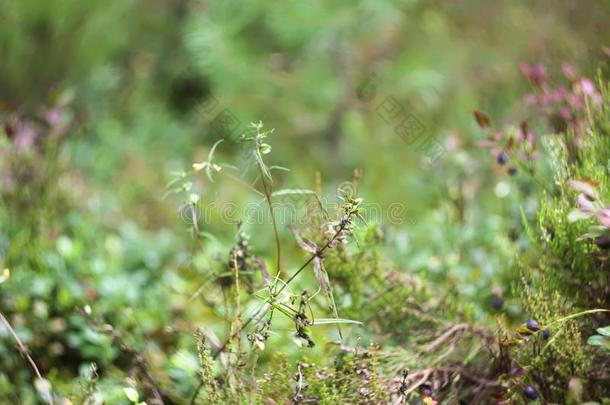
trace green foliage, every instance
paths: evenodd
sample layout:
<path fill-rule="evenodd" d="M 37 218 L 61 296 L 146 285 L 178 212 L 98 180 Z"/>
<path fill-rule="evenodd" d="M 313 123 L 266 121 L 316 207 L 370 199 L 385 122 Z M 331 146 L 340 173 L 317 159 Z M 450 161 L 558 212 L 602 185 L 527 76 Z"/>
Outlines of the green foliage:
<path fill-rule="evenodd" d="M 599 347 L 601 350 L 610 351 L 610 339 L 607 338 L 610 336 L 610 327 L 606 326 L 606 327 L 596 329 L 597 333 L 598 334 L 590 336 L 587 342 L 590 345 Z"/>
<path fill-rule="evenodd" d="M 535 371 L 532 375 L 542 389 L 545 398 L 557 401 L 565 397 L 565 388 L 570 380 L 577 377 L 591 385 L 588 391 L 593 399 L 602 394 L 588 377 L 596 366 L 596 357 L 583 343 L 582 330 L 588 330 L 595 321 L 580 318 L 558 323 L 558 320 L 590 307 L 607 308 L 608 274 L 606 266 L 606 253 L 601 246 L 595 246 L 595 239 L 582 238 L 587 232 L 590 219 L 575 221 L 569 219 L 577 204 L 574 188 L 582 189 L 573 179 L 596 179 L 591 183 L 595 188 L 599 184 L 601 199 L 605 198 L 609 181 L 607 164 L 609 156 L 607 152 L 609 135 L 598 123 L 608 120 L 607 94 L 603 93 L 604 101 L 599 108 L 591 107 L 590 113 L 592 117 L 587 120 L 586 139 L 580 140 L 574 132 L 568 132 L 561 137 L 548 140 L 550 163 L 553 168 L 555 189 L 549 194 L 544 193 L 537 215 L 538 230 L 533 248 L 541 253 L 521 261 L 523 279 L 515 289 L 521 295 L 523 308 L 531 319 L 536 319 L 549 335 L 543 338 L 541 331 L 521 345 L 516 360 L 520 366 L 530 367 Z M 571 156 L 570 150 L 576 150 Z"/>
<path fill-rule="evenodd" d="M 44 403 L 47 391 L 61 404 L 304 403 L 524 403 L 532 388 L 542 403 L 609 402 L 607 314 L 609 307 L 608 253 L 610 188 L 610 128 L 607 76 L 608 5 L 529 2 L 438 4 L 413 1 L 212 2 L 205 0 L 19 1 L 1 1 L 0 14 L 0 264 L 0 312 L 7 321 L 0 328 L 0 403 Z M 379 116 L 379 105 L 390 96 L 423 127 L 422 137 L 433 136 L 446 150 L 442 158 L 428 166 L 423 151 L 397 137 L 396 125 Z M 522 67 L 538 100 L 558 95 L 549 91 L 565 86 L 559 102 L 545 107 L 515 102 L 527 87 L 516 66 L 524 60 L 545 62 L 546 70 Z M 553 78 L 568 60 L 581 70 L 563 80 Z M 490 158 L 473 147 L 501 135 Z M 598 85 L 583 81 L 599 67 Z"/>

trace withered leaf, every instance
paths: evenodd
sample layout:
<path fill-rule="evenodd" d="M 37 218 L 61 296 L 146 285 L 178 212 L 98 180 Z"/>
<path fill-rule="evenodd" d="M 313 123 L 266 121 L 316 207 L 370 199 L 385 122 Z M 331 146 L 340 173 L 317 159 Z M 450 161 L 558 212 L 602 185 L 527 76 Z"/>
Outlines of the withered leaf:
<path fill-rule="evenodd" d="M 290 226 L 290 228 L 294 235 L 298 245 L 302 249 L 307 252 L 312 254 L 316 254 L 317 252 L 317 247 L 314 242 L 302 236 L 300 232 L 296 227 L 292 226 Z"/>
<path fill-rule="evenodd" d="M 488 116 L 484 113 L 480 111 L 476 110 L 473 111 L 475 119 L 480 127 L 483 129 L 487 129 L 491 126 L 491 122 Z"/>

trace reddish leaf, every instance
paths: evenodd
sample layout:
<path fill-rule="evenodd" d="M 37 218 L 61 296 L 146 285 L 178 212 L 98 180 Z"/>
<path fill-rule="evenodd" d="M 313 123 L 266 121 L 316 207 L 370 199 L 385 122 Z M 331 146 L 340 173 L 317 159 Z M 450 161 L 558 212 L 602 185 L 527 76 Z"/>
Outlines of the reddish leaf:
<path fill-rule="evenodd" d="M 482 112 L 477 110 L 474 110 L 474 115 L 475 119 L 480 127 L 483 129 L 489 128 L 491 126 L 491 122 L 488 116 Z"/>

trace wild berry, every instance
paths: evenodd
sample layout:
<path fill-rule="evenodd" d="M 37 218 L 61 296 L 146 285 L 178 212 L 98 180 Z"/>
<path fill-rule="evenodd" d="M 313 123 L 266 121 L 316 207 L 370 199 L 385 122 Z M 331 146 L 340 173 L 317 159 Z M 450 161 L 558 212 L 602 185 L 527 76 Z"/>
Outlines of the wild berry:
<path fill-rule="evenodd" d="M 498 295 L 494 295 L 491 302 L 492 307 L 496 310 L 498 310 L 502 309 L 503 305 L 503 299 L 499 296 Z"/>
<path fill-rule="evenodd" d="M 544 340 L 548 340 L 551 334 L 549 329 L 544 329 L 542 333 L 542 337 Z"/>
<path fill-rule="evenodd" d="M 504 152 L 502 150 L 497 156 L 497 163 L 502 166 L 508 163 L 509 159 L 508 155 Z"/>
<path fill-rule="evenodd" d="M 431 386 L 427 384 L 424 384 L 419 387 L 419 389 L 420 395 L 423 397 L 431 397 L 432 395 L 432 388 Z"/>
<path fill-rule="evenodd" d="M 507 172 L 510 176 L 514 176 L 517 172 L 517 168 L 515 167 L 509 167 L 507 171 Z"/>
<path fill-rule="evenodd" d="M 610 236 L 606 235 L 600 235 L 602 236 L 598 236 L 595 240 L 595 244 L 601 249 L 610 249 Z"/>
<path fill-rule="evenodd" d="M 535 332 L 539 330 L 539 324 L 537 319 L 532 319 L 527 321 L 526 326 L 530 331 Z"/>
<path fill-rule="evenodd" d="M 537 399 L 538 395 L 536 390 L 533 386 L 529 385 L 525 387 L 523 391 L 523 396 L 530 400 L 534 400 Z"/>

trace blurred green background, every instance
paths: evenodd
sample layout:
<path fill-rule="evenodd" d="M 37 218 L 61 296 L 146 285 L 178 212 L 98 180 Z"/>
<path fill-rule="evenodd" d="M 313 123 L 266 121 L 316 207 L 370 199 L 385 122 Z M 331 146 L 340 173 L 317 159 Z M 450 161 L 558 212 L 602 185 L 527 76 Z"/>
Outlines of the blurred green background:
<path fill-rule="evenodd" d="M 215 209 L 205 231 L 216 236 L 191 260 L 193 243 L 178 209 L 183 202 L 173 196 L 163 199 L 171 171 L 189 169 L 192 162 L 204 160 L 215 141 L 224 138 L 215 159 L 243 167 L 237 135 L 251 122 L 260 120 L 273 129 L 271 163 L 291 168 L 276 179 L 281 188 L 314 188 L 318 170 L 325 195 L 334 200 L 338 184 L 351 179 L 354 168 L 364 170 L 359 192 L 366 202 L 378 204 L 384 216 L 395 202 L 404 205 L 392 222 L 382 215 L 383 251 L 399 271 L 422 275 L 437 289 L 468 298 L 472 319 L 494 323 L 489 298 L 494 287 L 504 291 L 510 308 L 510 284 L 517 276 L 513 261 L 521 216 L 517 199 L 529 214 L 535 210 L 534 196 L 497 166 L 492 155 L 474 146 L 484 136 L 472 118 L 473 109 L 485 110 L 498 124 L 515 124 L 534 115 L 521 101 L 531 86 L 518 69 L 521 62 L 544 64 L 548 74 L 561 75 L 561 64 L 570 63 L 583 76 L 607 75 L 604 46 L 610 46 L 610 3 L 602 1 L 328 1 L 308 0 L 263 1 L 127 0 L 1 0 L 0 5 L 0 96 L 3 118 L 43 116 L 56 111 L 67 128 L 53 147 L 28 155 L 18 165 L 38 174 L 39 182 L 3 180 L 0 213 L 0 263 L 11 270 L 11 278 L 0 286 L 0 306 L 58 390 L 69 394 L 77 375 L 86 375 L 90 362 L 112 364 L 105 375 L 121 379 L 124 373 L 106 336 L 89 328 L 75 309 L 88 305 L 114 327 L 127 333 L 135 346 L 147 349 L 152 364 L 162 365 L 184 395 L 192 391 L 197 368 L 191 332 L 198 325 L 208 325 L 224 336 L 220 313 L 210 313 L 198 295 L 208 267 L 225 260 L 236 230 Z M 379 114 L 378 107 L 391 96 L 444 148 L 444 154 L 432 163 L 415 146 L 407 144 Z M 0 397 L 31 402 L 36 395 L 26 383 L 31 375 L 4 329 L 0 353 Z M 260 198 L 220 176 L 214 184 L 196 184 L 206 202 L 247 204 Z M 274 250 L 270 224 L 246 224 L 254 248 L 271 262 Z M 123 401 L 121 389 L 108 382 L 107 401 Z M 14 159 L 7 140 L 1 141 L 3 165 Z M 286 262 L 298 263 L 302 251 L 286 249 Z M 279 226 L 287 246 L 295 245 L 285 223 Z M 299 357 L 289 340 L 279 335 L 276 342 Z M 218 124 L 229 113 L 228 129 Z M 311 356 L 321 355 L 323 344 Z"/>

